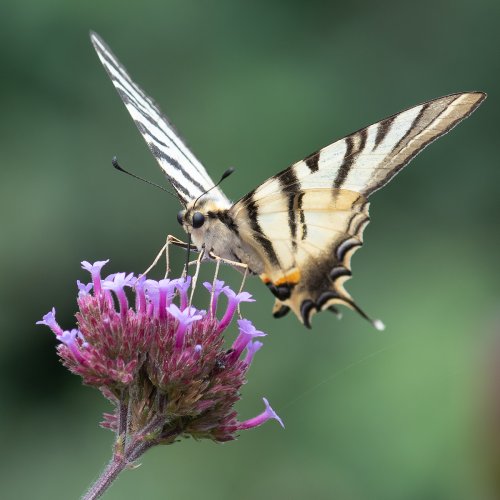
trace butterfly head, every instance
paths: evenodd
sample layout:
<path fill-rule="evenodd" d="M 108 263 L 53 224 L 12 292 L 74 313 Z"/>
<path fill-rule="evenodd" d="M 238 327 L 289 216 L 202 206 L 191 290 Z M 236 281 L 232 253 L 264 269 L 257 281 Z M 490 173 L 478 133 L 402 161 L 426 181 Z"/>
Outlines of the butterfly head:
<path fill-rule="evenodd" d="M 189 233 L 205 233 L 212 224 L 214 217 L 218 212 L 226 210 L 229 206 L 224 206 L 219 199 L 212 199 L 207 197 L 195 202 L 189 203 L 186 208 L 179 211 L 177 215 L 177 219 L 180 225 L 183 226 L 184 230 Z"/>
<path fill-rule="evenodd" d="M 189 214 L 187 210 L 180 210 L 177 215 L 177 219 L 180 225 L 185 226 L 190 226 L 194 229 L 198 229 L 202 227 L 205 222 L 205 215 L 201 212 L 196 210 Z"/>

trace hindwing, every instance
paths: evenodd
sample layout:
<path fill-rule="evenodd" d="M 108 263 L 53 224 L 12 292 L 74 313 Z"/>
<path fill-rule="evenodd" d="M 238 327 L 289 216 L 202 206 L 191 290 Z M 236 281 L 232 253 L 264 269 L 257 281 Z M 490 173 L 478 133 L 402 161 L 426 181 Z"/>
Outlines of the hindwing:
<path fill-rule="evenodd" d="M 331 190 L 317 188 L 290 194 L 286 198 L 281 195 L 274 196 L 259 205 L 258 216 L 259 226 L 258 230 L 240 231 L 241 238 L 262 248 L 261 256 L 265 264 L 261 278 L 276 297 L 274 316 L 280 317 L 291 309 L 306 326 L 310 327 L 310 318 L 314 312 L 326 309 L 339 303 L 361 311 L 344 288 L 343 283 L 352 276 L 350 263 L 353 253 L 363 244 L 363 231 L 369 221 L 368 209 L 369 204 L 365 197 L 357 192 L 340 189 Z M 236 219 L 238 224 L 248 217 L 248 205 L 239 207 L 239 215 Z"/>

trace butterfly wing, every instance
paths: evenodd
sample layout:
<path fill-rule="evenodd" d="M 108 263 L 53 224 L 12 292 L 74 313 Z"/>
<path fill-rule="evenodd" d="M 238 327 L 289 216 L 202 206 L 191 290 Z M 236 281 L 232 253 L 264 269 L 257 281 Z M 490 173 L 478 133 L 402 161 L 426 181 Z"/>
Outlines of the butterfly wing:
<path fill-rule="evenodd" d="M 185 205 L 213 187 L 214 183 L 203 166 L 189 150 L 157 105 L 130 77 L 125 69 L 102 39 L 97 34 L 92 32 L 89 36 L 102 63 L 122 100 L 161 168 L 171 183 L 181 201 Z M 228 200 L 219 188 L 211 190 L 211 197 L 226 204 Z"/>
<path fill-rule="evenodd" d="M 431 142 L 447 132 L 476 109 L 486 96 L 478 91 L 445 96 L 416 106 L 358 131 L 320 150 L 272 177 L 240 200 L 231 209 L 231 214 L 239 228 L 240 237 L 260 254 L 265 272 L 260 276 L 277 298 L 274 314 L 279 317 L 291 309 L 305 325 L 310 326 L 311 315 L 326 308 L 336 311 L 335 304 L 342 304 L 354 309 L 367 318 L 344 288 L 343 283 L 351 277 L 350 261 L 353 254 L 363 243 L 363 231 L 369 221 L 367 200 L 371 194 L 385 185 L 417 154 Z M 381 322 L 373 322 L 376 327 L 382 327 Z"/>

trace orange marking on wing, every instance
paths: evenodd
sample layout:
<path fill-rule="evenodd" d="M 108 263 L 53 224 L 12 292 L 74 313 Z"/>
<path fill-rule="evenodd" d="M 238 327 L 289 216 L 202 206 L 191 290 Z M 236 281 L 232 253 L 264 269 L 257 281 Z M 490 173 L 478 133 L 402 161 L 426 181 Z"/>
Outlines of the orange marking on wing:
<path fill-rule="evenodd" d="M 266 284 L 270 283 L 271 281 L 269 277 L 264 273 L 263 273 L 259 276 L 262 281 Z"/>
<path fill-rule="evenodd" d="M 277 286 L 284 284 L 288 284 L 292 285 L 296 284 L 300 281 L 301 275 L 300 271 L 298 268 L 294 268 L 292 271 L 276 281 L 276 282 L 273 283 Z"/>

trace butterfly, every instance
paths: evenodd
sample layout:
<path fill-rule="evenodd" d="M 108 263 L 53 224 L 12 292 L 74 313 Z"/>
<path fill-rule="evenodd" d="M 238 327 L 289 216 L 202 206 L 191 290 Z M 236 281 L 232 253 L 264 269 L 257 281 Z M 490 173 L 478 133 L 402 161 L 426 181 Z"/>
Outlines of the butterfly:
<path fill-rule="evenodd" d="M 187 147 L 155 103 L 130 77 L 123 66 L 97 34 L 91 32 L 91 40 L 103 65 L 125 105 L 184 208 L 177 217 L 195 247 L 208 258 L 216 257 L 237 265 L 243 265 L 251 274 L 258 275 L 275 297 L 273 316 L 282 317 L 291 310 L 306 327 L 311 327 L 311 316 L 326 309 L 338 314 L 337 305 L 341 304 L 356 311 L 379 329 L 383 328 L 382 322 L 370 319 L 356 303 L 343 286 L 351 276 L 351 256 L 363 243 L 363 232 L 369 221 L 369 197 L 385 185 L 425 147 L 471 114 L 487 96 L 482 92 L 457 93 L 428 101 L 393 115 L 330 144 L 273 176 L 233 204 L 214 183 L 203 166 Z"/>

